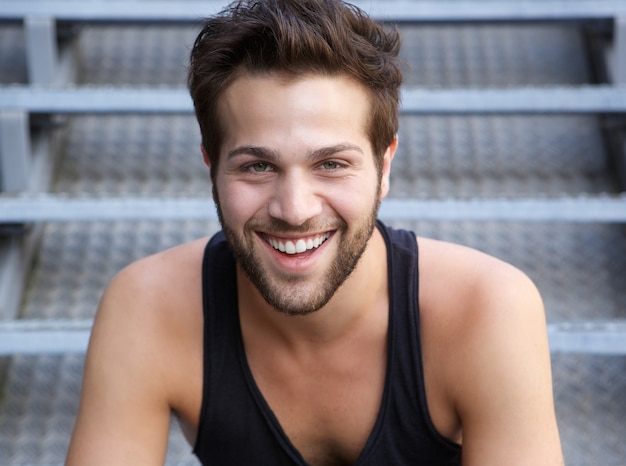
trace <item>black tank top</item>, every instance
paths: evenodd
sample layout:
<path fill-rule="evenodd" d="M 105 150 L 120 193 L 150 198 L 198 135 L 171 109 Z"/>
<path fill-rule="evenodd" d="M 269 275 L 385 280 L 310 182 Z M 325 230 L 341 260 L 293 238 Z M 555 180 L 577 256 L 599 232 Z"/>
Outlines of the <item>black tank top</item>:
<path fill-rule="evenodd" d="M 235 261 L 222 234 L 218 233 L 208 244 L 205 253 L 203 267 L 204 349 L 203 400 L 194 453 L 204 465 L 232 465 L 305 466 L 306 462 L 289 440 L 255 383 L 246 359 L 239 321 Z M 383 396 L 377 419 L 364 448 L 355 464 L 360 466 L 403 465 L 461 465 L 460 446 L 444 438 L 435 429 L 427 412 L 420 346 L 418 297 L 418 253 L 415 235 L 411 232 L 391 229 L 378 221 L 378 227 L 385 240 L 388 254 L 389 302 L 389 333 L 386 378 Z"/>

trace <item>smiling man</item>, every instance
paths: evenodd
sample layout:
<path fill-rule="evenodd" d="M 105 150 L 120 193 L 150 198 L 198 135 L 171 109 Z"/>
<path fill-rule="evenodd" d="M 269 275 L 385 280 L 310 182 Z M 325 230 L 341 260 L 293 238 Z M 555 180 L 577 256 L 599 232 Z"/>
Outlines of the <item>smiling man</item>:
<path fill-rule="evenodd" d="M 533 284 L 514 267 L 466 247 L 420 238 L 405 230 L 394 230 L 377 221 L 378 206 L 389 190 L 390 167 L 397 145 L 399 91 L 402 79 L 397 59 L 400 41 L 397 32 L 382 28 L 357 9 L 333 0 L 267 0 L 240 2 L 206 22 L 192 49 L 189 84 L 202 134 L 202 153 L 210 170 L 222 231 L 210 240 L 202 239 L 138 261 L 119 273 L 107 289 L 97 315 L 87 357 L 82 400 L 67 465 L 163 465 L 171 411 L 183 422 L 198 459 L 206 465 L 561 465 L 562 459 L 552 397 L 550 363 L 542 302 Z"/>
<path fill-rule="evenodd" d="M 365 133 L 370 104 L 367 92 L 356 82 L 346 77 L 305 76 L 295 79 L 273 74 L 239 77 L 223 94 L 219 112 L 227 129 L 222 145 L 223 156 L 215 178 L 215 197 L 225 235 L 246 277 L 273 308 L 290 315 L 304 315 L 318 310 L 328 302 L 354 269 L 362 255 L 374 230 L 379 201 L 387 190 L 387 180 L 383 192 L 371 145 Z M 395 140 L 383 155 L 384 177 L 388 179 L 389 164 L 395 148 Z M 207 162 L 211 166 L 211 158 L 205 154 Z"/>

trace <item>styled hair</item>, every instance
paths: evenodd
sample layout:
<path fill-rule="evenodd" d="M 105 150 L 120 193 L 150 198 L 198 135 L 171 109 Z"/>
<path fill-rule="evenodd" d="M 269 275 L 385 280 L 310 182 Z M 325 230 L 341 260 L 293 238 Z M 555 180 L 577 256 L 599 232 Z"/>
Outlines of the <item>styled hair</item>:
<path fill-rule="evenodd" d="M 238 77 L 246 73 L 252 76 L 275 73 L 294 79 L 308 75 L 341 75 L 359 82 L 369 93 L 371 109 L 366 129 L 379 169 L 385 151 L 398 132 L 398 113 L 402 75 L 398 59 L 400 36 L 397 29 L 388 29 L 377 23 L 355 6 L 336 0 L 242 0 L 234 3 L 217 15 L 206 20 L 192 47 L 188 77 L 188 85 L 202 137 L 202 144 L 211 164 L 213 182 L 225 130 L 218 115 L 218 102 L 225 89 Z"/>

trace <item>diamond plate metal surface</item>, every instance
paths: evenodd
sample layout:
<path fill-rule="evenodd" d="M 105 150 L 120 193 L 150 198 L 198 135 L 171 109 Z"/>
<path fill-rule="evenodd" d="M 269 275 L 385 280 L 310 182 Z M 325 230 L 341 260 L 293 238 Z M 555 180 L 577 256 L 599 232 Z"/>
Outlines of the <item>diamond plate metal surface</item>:
<path fill-rule="evenodd" d="M 404 82 L 410 86 L 453 88 L 468 87 L 476 88 L 526 86 L 542 86 L 554 84 L 581 84 L 589 81 L 586 62 L 583 53 L 580 32 L 575 26 L 569 27 L 540 24 L 532 25 L 524 24 L 510 25 L 494 24 L 478 26 L 474 25 L 402 26 L 403 47 L 401 55 L 408 64 Z"/>
<path fill-rule="evenodd" d="M 557 195 L 565 193 L 614 192 L 597 123 L 594 117 L 529 116 L 487 117 L 403 117 L 401 124 L 401 144 L 392 173 L 392 196 L 443 197 Z M 397 223 L 393 226 L 415 229 L 419 234 L 467 244 L 505 259 L 527 272 L 540 287 L 550 320 L 626 317 L 626 233 L 620 225 L 539 224 L 458 222 Z M 199 135 L 193 117 L 73 117 L 64 132 L 64 142 L 53 190 L 73 194 L 196 195 L 210 193 L 210 182 L 199 152 Z M 573 27 L 510 26 L 402 27 L 404 42 L 403 56 L 409 63 L 406 84 L 433 87 L 506 87 L 522 85 L 576 84 L 589 81 L 579 34 Z M 119 269 L 135 259 L 178 243 L 213 233 L 219 226 L 213 222 L 105 222 L 85 224 L 47 224 L 23 301 L 22 316 L 32 318 L 92 317 L 105 284 Z M 77 408 L 83 365 L 83 356 L 19 356 L 4 360 L 8 367 L 0 398 L 0 465 L 62 465 Z M 555 398 L 567 465 L 623 466 L 626 405 L 626 358 L 571 355 L 553 355 Z M 189 27 L 89 27 L 83 29 L 77 48 L 80 82 L 95 84 L 125 84 L 184 85 L 186 60 L 196 29 Z M 26 82 L 22 34 L 16 27 L 0 25 L 0 82 Z M 174 423 L 167 464 L 197 464 L 190 454 L 190 449 Z"/>
<path fill-rule="evenodd" d="M 522 197 L 526 196 L 551 197 L 568 194 L 613 192 L 615 188 L 606 164 L 606 159 L 597 120 L 589 116 L 434 116 L 427 117 L 406 116 L 401 119 L 399 148 L 393 163 L 390 196 L 405 197 Z"/>
<path fill-rule="evenodd" d="M 79 76 L 82 83 L 89 84 L 133 84 L 172 85 L 185 86 L 189 54 L 199 28 L 190 27 L 166 26 L 146 26 L 142 27 L 120 26 L 86 27 L 83 31 L 79 48 L 80 66 Z"/>
<path fill-rule="evenodd" d="M 200 149 L 200 134 L 193 116 L 126 116 L 84 116 L 72 119 L 69 129 L 63 158 L 60 163 L 54 191 L 72 194 L 86 193 L 96 195 L 100 194 L 177 195 L 211 196 L 209 172 L 203 161 Z"/>
<path fill-rule="evenodd" d="M 569 466 L 623 466 L 626 458 L 626 444 L 624 440 L 626 433 L 626 357 L 606 357 L 571 355 L 554 355 L 553 360 L 553 371 L 555 399 L 562 443 L 564 447 L 565 464 Z"/>

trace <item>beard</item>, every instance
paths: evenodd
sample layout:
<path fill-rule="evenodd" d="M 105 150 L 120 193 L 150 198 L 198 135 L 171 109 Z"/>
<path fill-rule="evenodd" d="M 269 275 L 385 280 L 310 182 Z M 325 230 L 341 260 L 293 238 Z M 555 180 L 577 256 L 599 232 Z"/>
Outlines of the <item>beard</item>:
<path fill-rule="evenodd" d="M 217 192 L 213 190 L 219 219 L 224 233 L 235 258 L 241 269 L 269 305 L 279 312 L 291 316 L 303 316 L 313 313 L 326 305 L 354 270 L 363 254 L 376 226 L 376 220 L 380 203 L 380 185 L 375 200 L 366 218 L 350 233 L 344 219 L 339 219 L 332 229 L 341 234 L 335 257 L 321 279 L 314 282 L 294 275 L 270 273 L 263 265 L 255 249 L 256 230 L 271 232 L 275 234 L 286 233 L 306 235 L 312 231 L 328 231 L 315 226 L 312 219 L 299 227 L 294 227 L 278 219 L 272 219 L 263 223 L 250 219 L 244 226 L 243 236 L 238 235 L 224 219 Z"/>

